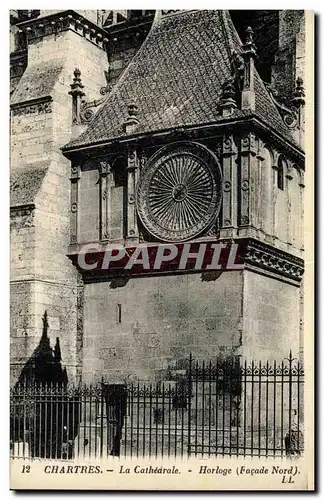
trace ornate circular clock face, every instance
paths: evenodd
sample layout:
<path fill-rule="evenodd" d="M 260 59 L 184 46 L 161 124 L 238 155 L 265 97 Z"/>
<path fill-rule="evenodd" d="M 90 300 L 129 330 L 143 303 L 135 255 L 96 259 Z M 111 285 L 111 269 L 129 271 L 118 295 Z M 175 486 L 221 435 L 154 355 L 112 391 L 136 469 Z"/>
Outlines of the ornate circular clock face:
<path fill-rule="evenodd" d="M 216 157 L 204 146 L 194 143 L 180 143 L 162 148 L 150 159 L 141 175 L 137 191 L 137 207 L 139 216 L 145 228 L 157 239 L 169 241 L 185 241 L 196 237 L 211 226 L 219 212 L 221 200 L 221 172 Z"/>

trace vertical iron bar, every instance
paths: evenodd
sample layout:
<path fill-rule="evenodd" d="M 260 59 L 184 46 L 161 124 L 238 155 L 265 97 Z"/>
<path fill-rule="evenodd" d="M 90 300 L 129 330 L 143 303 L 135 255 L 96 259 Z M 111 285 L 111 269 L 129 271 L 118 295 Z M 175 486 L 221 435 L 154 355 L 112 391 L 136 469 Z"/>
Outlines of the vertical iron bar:
<path fill-rule="evenodd" d="M 262 369 L 261 364 L 261 360 L 259 363 L 259 385 L 258 404 L 258 442 L 259 454 L 258 452 L 259 458 L 261 455 L 261 397 L 262 393 L 261 388 L 262 383 L 261 370 Z"/>
<path fill-rule="evenodd" d="M 165 418 L 165 386 L 163 381 L 162 386 L 162 431 L 161 448 L 161 455 L 163 458 L 164 446 L 164 430 L 165 422 L 164 424 Z"/>
<path fill-rule="evenodd" d="M 78 427 L 77 432 L 77 446 L 78 450 L 77 455 L 78 459 L 80 456 L 80 435 L 82 419 L 82 386 L 80 381 L 79 380 L 78 395 L 77 418 L 77 423 Z"/>
<path fill-rule="evenodd" d="M 37 455 L 37 451 L 36 447 L 37 439 L 36 432 L 37 434 L 37 421 L 36 417 L 37 409 L 37 388 L 35 382 L 33 385 L 33 454 L 35 458 Z"/>
<path fill-rule="evenodd" d="M 190 457 L 191 453 L 191 406 L 192 386 L 192 355 L 190 352 L 189 360 L 189 364 L 188 383 L 188 443 L 187 447 L 188 457 Z"/>
<path fill-rule="evenodd" d="M 158 392 L 158 387 L 155 383 L 155 455 L 157 458 L 158 454 L 158 411 L 159 407 Z"/>
<path fill-rule="evenodd" d="M 94 386 L 94 391 L 95 409 L 94 424 L 95 428 L 94 447 L 94 454 L 97 459 L 98 449 L 98 422 L 99 406 L 98 395 Z"/>
<path fill-rule="evenodd" d="M 240 415 L 241 393 L 241 365 L 240 360 L 241 359 L 237 358 L 235 369 L 235 383 L 236 417 L 236 447 L 237 457 L 240 453 L 239 452 L 239 441 L 240 419 Z"/>
<path fill-rule="evenodd" d="M 253 420 L 254 408 L 254 362 L 252 359 L 252 367 L 251 386 L 251 456 L 253 456 L 254 452 L 253 444 L 254 440 L 254 434 L 253 436 L 254 430 L 254 424 Z"/>
<path fill-rule="evenodd" d="M 65 399 L 65 395 L 64 386 L 62 382 L 61 385 L 61 440 L 60 453 L 60 457 L 63 458 L 63 453 L 64 431 L 65 424 L 64 419 Z"/>
<path fill-rule="evenodd" d="M 134 384 L 132 383 L 130 388 L 131 392 L 131 438 L 130 436 L 131 442 L 131 458 L 133 455 L 133 436 L 134 418 Z"/>
<path fill-rule="evenodd" d="M 224 362 L 222 364 L 222 385 L 223 389 L 222 393 L 223 399 L 223 425 L 222 444 L 222 454 L 225 455 L 225 439 L 226 419 L 226 368 Z"/>
<path fill-rule="evenodd" d="M 90 382 L 89 391 L 89 432 L 89 458 L 91 457 L 92 441 L 92 385 Z"/>
<path fill-rule="evenodd" d="M 47 419 L 48 415 L 48 409 L 47 405 L 48 395 L 48 384 L 46 381 L 45 386 L 45 406 L 44 411 L 45 415 L 44 430 L 44 458 L 48 457 L 47 456 L 47 429 L 48 423 Z"/>
<path fill-rule="evenodd" d="M 212 381 L 212 366 L 211 361 L 210 359 L 208 366 L 208 391 L 209 389 L 208 398 L 208 444 L 209 442 L 208 451 L 208 457 L 210 457 L 211 453 L 211 441 L 212 443 L 211 436 L 211 427 L 212 407 L 211 401 Z"/>
<path fill-rule="evenodd" d="M 219 434 L 218 427 L 218 423 L 219 415 L 218 411 L 219 403 L 219 381 L 218 377 L 219 373 L 219 361 L 217 357 L 216 364 L 216 374 L 215 381 L 216 409 L 215 414 L 216 412 L 215 419 L 216 423 L 215 430 L 215 453 L 217 456 L 218 452 L 218 432 Z"/>
<path fill-rule="evenodd" d="M 284 361 L 282 361 L 281 366 L 281 455 L 282 457 L 284 452 L 283 445 L 284 447 L 283 428 L 283 424 L 284 404 Z"/>
<path fill-rule="evenodd" d="M 145 428 L 146 420 L 146 385 L 144 385 L 143 390 L 143 432 L 143 440 L 142 438 L 143 446 L 143 451 L 142 453 L 144 458 L 145 454 L 145 442 L 146 426 Z"/>
<path fill-rule="evenodd" d="M 129 404 L 128 389 L 126 385 L 125 389 L 126 395 L 126 403 L 124 421 L 124 455 L 126 459 L 127 453 L 127 448 L 128 428 L 128 424 L 129 408 Z"/>
<path fill-rule="evenodd" d="M 103 376 L 101 381 L 100 402 L 100 454 L 100 458 L 104 457 L 103 456 L 104 434 L 104 419 L 105 405 L 106 407 L 106 414 L 107 412 L 106 418 L 108 430 L 109 428 L 108 417 L 109 419 L 108 412 L 108 394 L 107 394 L 105 399 L 105 390 L 108 391 L 108 388 L 105 387 Z M 108 447 L 107 445 L 106 453 L 107 455 L 108 451 Z M 108 431 L 107 433 L 107 439 L 108 437 Z"/>
<path fill-rule="evenodd" d="M 233 358 L 231 358 L 229 364 L 229 454 L 231 457 L 232 453 L 232 391 L 232 380 L 234 371 L 233 368 Z"/>
<path fill-rule="evenodd" d="M 275 457 L 276 455 L 276 407 L 276 399 L 277 389 L 276 370 L 277 372 L 276 359 L 274 362 L 274 371 L 273 386 L 274 390 L 273 403 L 273 451 Z"/>
<path fill-rule="evenodd" d="M 201 413 L 202 421 L 202 458 L 204 455 L 204 442 L 205 424 L 205 407 L 204 409 L 205 401 L 205 363 L 203 359 L 202 370 L 202 409 Z"/>
<path fill-rule="evenodd" d="M 199 382 L 198 374 L 199 372 L 199 366 L 198 361 L 197 359 L 195 366 L 196 366 L 195 375 L 195 456 L 197 456 L 198 448 L 198 402 Z"/>
<path fill-rule="evenodd" d="M 26 426 L 26 377 L 24 378 L 23 395 L 23 432 L 22 436 L 23 442 L 23 451 L 22 449 L 23 454 L 23 458 L 25 458 L 25 444 Z"/>
<path fill-rule="evenodd" d="M 54 458 L 53 455 L 53 386 L 51 381 L 50 383 L 50 431 L 49 454 L 49 458 Z"/>
<path fill-rule="evenodd" d="M 181 397 L 182 397 L 181 392 L 179 395 L 179 391 L 181 391 L 181 387 L 183 386 L 179 385 L 181 386 L 176 386 L 175 390 L 174 399 L 175 403 L 174 408 L 175 412 L 174 435 L 174 442 L 175 456 L 177 456 L 177 415 L 179 402 Z"/>
<path fill-rule="evenodd" d="M 300 363 L 298 359 L 297 364 L 297 447 L 298 451 L 302 451 L 300 449 Z"/>
<path fill-rule="evenodd" d="M 149 389 L 149 413 L 150 417 L 149 424 L 149 457 L 151 457 L 152 436 L 152 385 L 150 382 Z"/>
<path fill-rule="evenodd" d="M 266 428 L 266 433 L 265 452 L 266 456 L 268 456 L 268 409 L 269 389 L 269 364 L 267 359 L 266 368 L 266 405 L 265 410 L 266 416 L 265 414 L 266 420 L 265 424 Z"/>
<path fill-rule="evenodd" d="M 171 388 L 169 383 L 168 398 L 168 457 L 170 457 L 170 451 L 171 433 L 171 408 L 172 390 L 172 385 Z"/>
<path fill-rule="evenodd" d="M 11 421 L 10 436 L 11 445 L 10 456 L 14 457 L 14 453 L 15 433 L 16 435 L 15 429 L 17 420 L 16 409 L 15 410 L 16 398 L 15 389 L 13 386 L 10 390 L 10 417 Z"/>
<path fill-rule="evenodd" d="M 292 420 L 291 422 L 292 412 L 292 360 L 293 362 L 292 355 L 291 351 L 290 349 L 289 362 L 289 379 L 288 391 L 289 389 L 288 398 L 288 407 L 289 405 L 288 411 L 289 409 L 288 418 L 288 433 L 290 444 L 290 448 L 291 446 L 291 438 L 292 440 L 291 426 Z"/>
<path fill-rule="evenodd" d="M 140 416 L 140 394 L 139 383 L 138 381 L 137 388 L 137 450 L 136 455 L 138 458 L 139 454 L 139 434 Z"/>

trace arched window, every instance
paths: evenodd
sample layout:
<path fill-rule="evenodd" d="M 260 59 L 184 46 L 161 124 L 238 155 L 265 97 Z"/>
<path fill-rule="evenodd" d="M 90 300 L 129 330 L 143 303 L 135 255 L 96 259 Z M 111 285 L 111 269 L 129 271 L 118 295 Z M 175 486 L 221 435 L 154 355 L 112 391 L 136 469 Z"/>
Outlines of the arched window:
<path fill-rule="evenodd" d="M 285 176 L 284 175 L 285 165 L 285 161 L 283 157 L 284 156 L 279 156 L 278 160 L 277 179 L 277 185 L 278 189 L 283 190 L 284 190 L 284 180 Z"/>

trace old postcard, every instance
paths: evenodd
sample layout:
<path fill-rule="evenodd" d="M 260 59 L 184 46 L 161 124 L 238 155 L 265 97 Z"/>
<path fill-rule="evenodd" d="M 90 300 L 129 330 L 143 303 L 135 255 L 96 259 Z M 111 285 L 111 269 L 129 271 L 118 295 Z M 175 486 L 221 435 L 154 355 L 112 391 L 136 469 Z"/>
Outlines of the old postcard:
<path fill-rule="evenodd" d="M 194 490 L 314 490 L 313 311 L 314 216 L 313 97 L 313 12 L 296 10 L 89 10 L 10 10 L 11 152 L 10 220 L 11 236 L 10 468 L 12 489 Z"/>

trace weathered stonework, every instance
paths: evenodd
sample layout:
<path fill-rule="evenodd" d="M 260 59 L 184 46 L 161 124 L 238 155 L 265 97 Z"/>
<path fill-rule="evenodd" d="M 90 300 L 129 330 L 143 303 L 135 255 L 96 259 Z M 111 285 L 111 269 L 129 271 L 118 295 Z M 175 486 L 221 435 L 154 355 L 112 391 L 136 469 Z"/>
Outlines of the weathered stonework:
<path fill-rule="evenodd" d="M 110 25 L 98 11 L 85 11 L 42 11 L 34 17 L 15 24 L 13 42 L 16 53 L 12 60 L 11 146 L 12 187 L 11 196 L 11 297 L 12 373 L 15 380 L 39 343 L 44 312 L 48 313 L 49 335 L 53 346 L 57 336 L 60 340 L 63 364 L 67 367 L 68 377 L 89 382 L 106 377 L 112 382 L 131 380 L 162 380 L 167 369 L 191 354 L 204 360 L 225 354 L 238 355 L 245 359 L 283 359 L 291 346 L 297 354 L 303 321 L 299 293 L 303 272 L 303 217 L 304 161 L 299 142 L 292 142 L 279 131 L 246 116 L 255 111 L 255 93 L 261 89 L 272 105 L 276 106 L 261 81 L 253 87 L 254 59 L 247 50 L 242 72 L 234 77 L 236 86 L 243 77 L 243 89 L 226 87 L 205 112 L 217 114 L 198 126 L 190 121 L 156 133 L 153 129 L 136 137 L 137 130 L 149 122 L 142 119 L 143 111 L 133 100 L 115 106 L 121 142 L 114 137 L 100 147 L 94 143 L 86 152 L 82 144 L 62 154 L 61 148 L 84 131 L 90 130 L 113 93 L 121 75 L 141 46 L 152 25 L 153 14 L 149 13 L 138 19 L 120 16 L 120 23 Z M 68 250 L 76 252 L 79 244 L 90 242 L 133 244 L 157 241 L 142 225 L 136 201 L 138 186 L 153 156 L 162 147 L 186 141 L 207 149 L 219 162 L 222 204 L 215 219 L 200 236 L 210 241 L 247 241 L 243 270 L 230 272 L 167 275 L 94 279 L 77 271 L 67 256 Z M 301 69 L 303 35 L 296 17 L 293 35 L 286 29 L 287 46 L 280 46 L 273 77 L 276 82 L 282 79 L 281 59 L 290 63 L 284 67 L 292 73 L 286 83 L 291 86 Z M 80 94 L 77 124 L 70 90 L 77 67 L 80 71 L 85 96 Z M 164 112 L 163 119 L 181 116 L 181 97 Z M 291 36 L 296 38 L 296 68 L 288 48 Z M 278 187 L 279 157 L 283 164 L 284 190 Z M 152 121 L 159 115 L 159 104 L 156 100 Z M 164 17 L 171 16 L 175 24 L 180 15 L 167 12 Z M 280 15 L 281 31 L 287 21 Z M 186 120 L 193 106 L 183 114 Z"/>
<path fill-rule="evenodd" d="M 81 38 L 74 21 L 82 18 L 78 15 L 72 15 L 72 21 L 65 13 L 62 20 L 48 17 L 29 20 L 20 28 L 26 32 L 28 41 L 28 66 L 16 87 L 12 97 L 11 125 L 12 143 L 11 163 L 12 173 L 11 209 L 12 231 L 11 235 L 12 249 L 11 277 L 12 281 L 11 302 L 13 308 L 12 321 L 12 346 L 11 350 L 13 377 L 17 377 L 40 340 L 42 328 L 42 317 L 47 310 L 50 337 L 54 346 L 56 337 L 60 339 L 63 362 L 67 368 L 69 380 L 76 376 L 77 356 L 77 275 L 66 256 L 67 248 L 70 238 L 70 164 L 60 153 L 60 149 L 71 135 L 71 108 L 69 88 L 77 60 L 82 69 L 90 98 L 96 96 L 105 82 L 104 70 L 107 60 L 100 41 L 100 28 L 96 30 L 95 40 L 88 21 L 89 32 L 84 31 Z M 20 313 L 15 313 L 18 302 Z"/>

